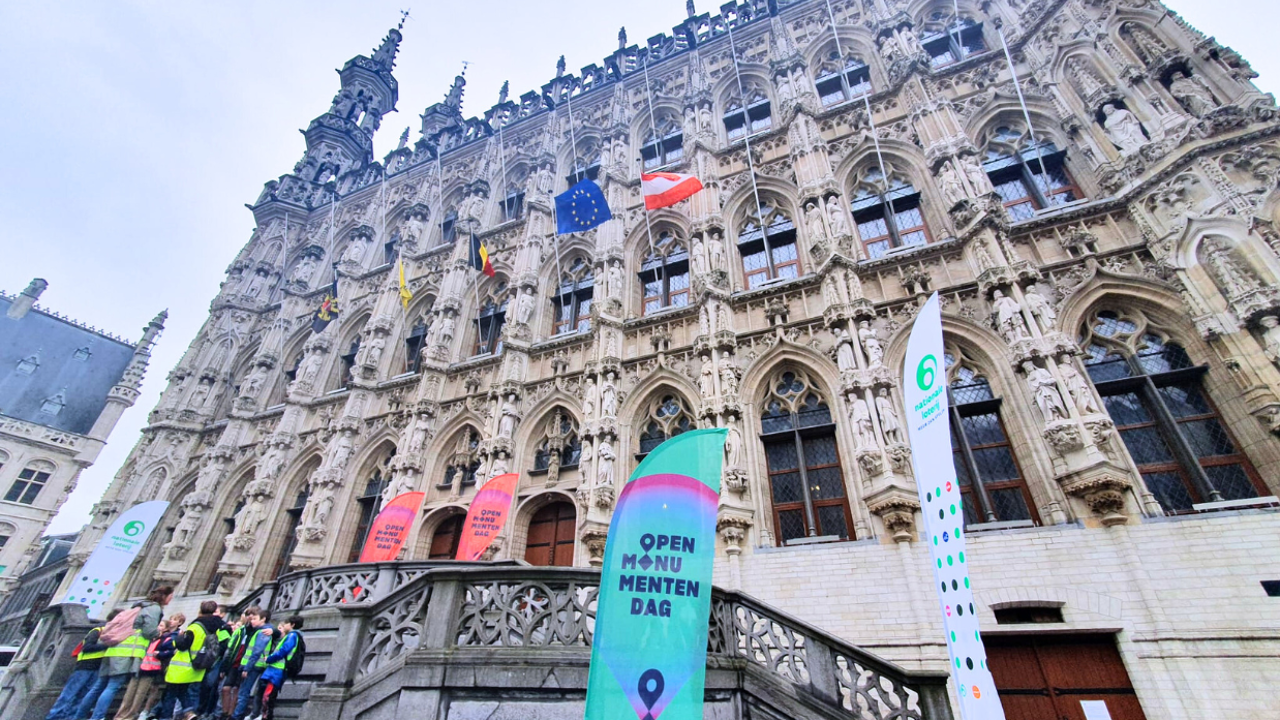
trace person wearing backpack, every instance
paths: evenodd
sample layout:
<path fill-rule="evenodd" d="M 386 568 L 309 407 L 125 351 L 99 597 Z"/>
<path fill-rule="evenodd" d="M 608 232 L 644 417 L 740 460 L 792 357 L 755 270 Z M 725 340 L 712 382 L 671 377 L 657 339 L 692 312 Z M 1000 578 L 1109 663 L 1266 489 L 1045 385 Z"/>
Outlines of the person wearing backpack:
<path fill-rule="evenodd" d="M 278 624 L 277 639 L 271 652 L 266 659 L 266 667 L 261 677 L 262 693 L 262 707 L 261 720 L 272 720 L 275 702 L 286 677 L 295 677 L 300 670 L 305 654 L 305 645 L 300 632 L 304 620 L 298 616 L 293 616 Z"/>
<path fill-rule="evenodd" d="M 150 642 L 159 636 L 163 607 L 172 599 L 173 591 L 168 585 L 152 590 L 147 599 L 126 610 L 104 626 L 100 639 L 104 644 L 110 645 L 105 652 L 97 680 L 78 708 L 76 717 L 97 720 L 105 720 L 106 714 L 119 691 L 138 670 Z M 118 628 L 122 621 L 126 623 L 131 615 L 132 621 L 122 633 Z M 112 638 L 124 635 L 117 643 Z"/>
<path fill-rule="evenodd" d="M 174 704 L 171 700 L 167 705 L 163 701 L 167 699 L 172 700 L 166 691 L 167 687 L 164 681 L 164 676 L 170 661 L 176 652 L 175 642 L 182 633 L 182 629 L 186 622 L 186 616 L 181 613 L 176 613 L 170 616 L 168 623 L 169 629 L 161 637 L 156 654 L 161 663 L 162 669 L 155 682 L 152 694 L 155 698 L 151 705 L 139 715 L 139 720 L 170 718 L 174 715 Z"/>
<path fill-rule="evenodd" d="M 222 663 L 219 692 L 220 696 L 220 713 L 217 720 L 231 720 L 235 707 L 240 685 L 240 667 L 246 646 L 245 640 L 247 624 L 243 617 L 232 623 L 232 633 Z"/>
<path fill-rule="evenodd" d="M 199 691 L 199 700 L 197 713 L 202 716 L 211 716 L 219 697 L 218 690 L 221 673 L 228 651 L 232 635 L 232 629 L 226 622 L 225 617 L 227 606 L 219 604 L 214 614 L 222 621 L 222 625 L 215 634 L 219 645 L 219 655 L 217 660 L 211 668 L 206 672 Z"/>
<path fill-rule="evenodd" d="M 233 715 L 234 720 L 244 720 L 250 713 L 250 705 L 257 705 L 258 696 L 253 691 L 265 668 L 265 661 L 270 649 L 274 630 L 269 626 L 270 613 L 255 606 L 245 611 L 244 615 L 248 623 L 244 634 L 246 646 L 240 666 L 240 689 Z"/>
<path fill-rule="evenodd" d="M 179 705 L 178 720 L 190 720 L 195 717 L 199 699 L 198 692 L 206 671 L 216 663 L 221 651 L 216 632 L 224 626 L 222 619 L 215 614 L 218 608 L 216 601 L 209 600 L 201 603 L 199 615 L 174 642 L 176 650 L 165 673 L 166 691 L 164 707 L 172 707 L 171 701 Z"/>
<path fill-rule="evenodd" d="M 75 720 L 75 712 L 82 700 L 85 693 L 96 682 L 101 662 L 108 647 L 98 642 L 103 627 L 94 627 L 84 638 L 78 648 L 74 670 L 68 678 L 58 698 L 48 714 L 45 720 Z M 120 613 L 120 608 L 112 611 L 108 618 L 108 622 Z"/>
<path fill-rule="evenodd" d="M 160 655 L 160 645 L 171 630 L 181 627 L 180 615 L 176 615 L 161 621 L 160 628 L 161 635 L 149 644 L 138 672 L 129 682 L 119 709 L 113 720 L 133 720 L 159 700 L 161 690 L 156 683 L 163 671 L 163 662 Z"/>

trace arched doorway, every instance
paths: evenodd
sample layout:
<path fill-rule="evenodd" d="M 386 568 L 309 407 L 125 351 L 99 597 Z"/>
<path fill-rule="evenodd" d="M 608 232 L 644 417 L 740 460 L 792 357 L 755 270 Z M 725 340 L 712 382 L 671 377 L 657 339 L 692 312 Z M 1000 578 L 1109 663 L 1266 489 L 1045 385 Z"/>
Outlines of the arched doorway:
<path fill-rule="evenodd" d="M 572 503 L 561 501 L 549 504 L 538 510 L 531 519 L 528 528 L 525 560 L 534 566 L 571 566 L 573 562 L 576 522 L 576 509 Z"/>
<path fill-rule="evenodd" d="M 465 518 L 464 514 L 455 514 L 441 522 L 434 531 L 429 551 L 428 560 L 454 560 L 457 556 Z"/>

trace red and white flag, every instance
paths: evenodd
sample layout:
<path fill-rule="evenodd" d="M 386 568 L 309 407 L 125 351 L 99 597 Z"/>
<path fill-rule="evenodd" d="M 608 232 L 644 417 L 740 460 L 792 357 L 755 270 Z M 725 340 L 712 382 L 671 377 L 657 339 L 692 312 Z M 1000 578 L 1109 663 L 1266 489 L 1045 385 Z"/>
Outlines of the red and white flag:
<path fill-rule="evenodd" d="M 699 179 L 692 175 L 688 175 L 664 172 L 642 173 L 642 193 L 644 197 L 646 209 L 653 210 L 671 206 L 693 195 L 702 190 L 703 186 Z"/>

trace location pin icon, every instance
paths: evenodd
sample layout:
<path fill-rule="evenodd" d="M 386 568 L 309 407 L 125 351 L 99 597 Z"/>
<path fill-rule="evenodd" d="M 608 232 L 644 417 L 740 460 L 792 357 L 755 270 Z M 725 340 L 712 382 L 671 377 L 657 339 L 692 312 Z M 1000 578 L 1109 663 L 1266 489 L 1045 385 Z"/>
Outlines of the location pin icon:
<path fill-rule="evenodd" d="M 654 705 L 661 697 L 664 689 L 664 677 L 659 670 L 652 668 L 647 670 L 640 676 L 637 689 L 640 698 L 649 712 L 640 720 L 654 720 L 652 709 Z M 651 682 L 653 687 L 650 689 Z"/>

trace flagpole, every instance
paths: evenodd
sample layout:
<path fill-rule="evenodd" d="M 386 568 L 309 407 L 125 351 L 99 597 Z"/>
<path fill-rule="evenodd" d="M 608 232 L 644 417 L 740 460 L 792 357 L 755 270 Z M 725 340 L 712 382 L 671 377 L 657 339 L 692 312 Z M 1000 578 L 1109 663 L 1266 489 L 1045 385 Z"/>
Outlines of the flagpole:
<path fill-rule="evenodd" d="M 731 23 L 722 13 L 720 17 L 725 21 L 731 48 L 731 52 L 735 73 L 735 77 L 741 99 L 745 133 L 744 138 L 745 153 L 754 196 L 761 225 L 762 237 L 766 259 L 772 276 L 775 270 L 772 253 L 768 245 L 767 230 L 768 223 L 764 215 L 754 169 L 750 145 L 751 127 L 751 120 L 749 115 L 747 99 L 742 81 Z"/>
<path fill-rule="evenodd" d="M 1047 169 L 1044 164 L 1042 147 L 1036 138 L 1034 129 L 1020 84 L 1019 78 L 1002 27 L 997 23 L 997 29 L 1001 40 L 1004 53 L 1009 66 L 1021 108 L 1031 141 L 1035 144 L 1037 154 L 1036 158 L 1047 189 L 1049 180 Z M 1014 150 L 1025 167 L 1030 170 L 1029 166 L 1019 149 Z M 1034 185 L 1036 180 L 1035 173 L 1030 173 Z"/>
<path fill-rule="evenodd" d="M 651 57 L 651 53 L 647 49 L 643 68 L 647 102 L 651 128 L 656 143 L 655 154 L 660 154 L 662 148 L 654 111 L 648 67 Z M 640 161 L 642 180 L 641 200 L 643 205 L 642 212 L 644 216 L 651 255 L 657 257 L 656 247 L 653 239 L 652 230 L 648 207 L 644 199 L 643 188 L 644 160 L 642 149 Z M 665 267 L 665 258 L 655 270 L 655 282 L 662 283 L 664 279 L 662 271 Z M 642 314 L 644 309 L 644 289 L 642 285 Z M 643 268 L 643 261 L 640 266 Z"/>

